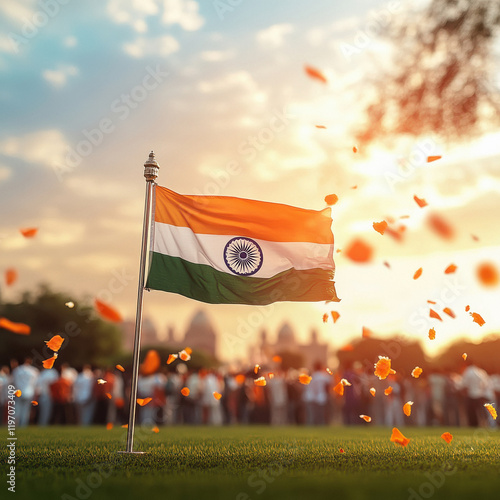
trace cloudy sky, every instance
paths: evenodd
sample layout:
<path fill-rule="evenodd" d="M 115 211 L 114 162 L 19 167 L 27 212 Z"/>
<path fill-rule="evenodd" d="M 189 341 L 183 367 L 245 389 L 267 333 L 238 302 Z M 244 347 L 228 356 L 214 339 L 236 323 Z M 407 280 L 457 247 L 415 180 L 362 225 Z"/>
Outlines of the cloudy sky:
<path fill-rule="evenodd" d="M 171 294 L 152 292 L 145 296 L 145 314 L 154 321 L 162 335 L 171 324 L 180 336 L 196 309 L 204 308 L 221 334 L 219 352 L 225 358 L 242 357 L 260 329 L 267 328 L 271 338 L 283 320 L 295 324 L 299 338 L 306 339 L 311 328 L 317 328 L 320 338 L 336 348 L 359 336 L 364 325 L 381 335 L 396 333 L 422 339 L 429 353 L 441 348 L 452 339 L 463 335 L 475 339 L 500 331 L 499 287 L 484 288 L 476 278 L 477 265 L 488 260 L 500 267 L 498 220 L 500 213 L 500 135 L 496 130 L 471 143 L 450 145 L 435 137 L 397 140 L 390 148 L 380 143 L 354 154 L 353 131 L 363 121 L 362 106 L 368 97 L 366 82 L 389 64 L 392 47 L 377 36 L 387 21 L 408 11 L 405 1 L 275 1 L 113 0 L 80 2 L 64 0 L 5 0 L 0 5 L 0 214 L 0 270 L 15 266 L 20 280 L 9 290 L 2 289 L 4 299 L 15 300 L 21 292 L 43 281 L 67 293 L 69 299 L 100 296 L 130 318 L 134 316 L 144 199 L 143 163 L 153 148 L 161 167 L 158 183 L 181 193 L 231 195 L 321 209 L 326 195 L 335 192 L 340 200 L 333 208 L 333 228 L 337 248 L 344 248 L 358 235 L 376 249 L 371 264 L 354 264 L 341 253 L 336 253 L 337 291 L 343 302 L 332 307 L 342 315 L 335 325 L 322 323 L 322 315 L 333 308 L 324 304 L 278 304 L 259 308 L 243 306 L 208 306 Z M 439 213 L 454 229 L 454 237 L 445 241 L 425 223 L 430 213 Z M 372 222 L 392 218 L 392 227 L 406 226 L 401 242 L 372 230 Z M 429 300 L 438 301 L 436 308 L 450 307 L 458 317 L 440 322 L 428 318 Z M 329 83 L 309 78 L 304 71 L 305 63 L 321 69 Z M 466 304 L 483 316 L 487 323 L 480 328 L 464 310 Z M 18 233 L 21 227 L 39 227 L 37 238 L 27 240 Z M 427 201 L 429 207 L 419 208 L 412 198 L 415 194 Z M 425 341 L 429 327 L 436 326 L 436 341 Z M 454 275 L 444 275 L 444 270 L 452 262 L 459 267 Z M 426 164 L 427 155 L 443 155 L 441 160 Z M 424 274 L 416 281 L 412 274 L 422 266 Z"/>

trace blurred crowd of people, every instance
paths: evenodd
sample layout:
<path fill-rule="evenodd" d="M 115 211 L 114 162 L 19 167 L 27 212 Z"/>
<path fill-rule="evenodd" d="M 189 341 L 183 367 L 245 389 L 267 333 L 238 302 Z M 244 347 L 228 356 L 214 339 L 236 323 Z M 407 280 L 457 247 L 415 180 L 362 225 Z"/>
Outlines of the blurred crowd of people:
<path fill-rule="evenodd" d="M 226 370 L 190 370 L 186 364 L 180 364 L 174 372 L 164 369 L 151 374 L 138 376 L 138 398 L 152 398 L 148 404 L 138 408 L 138 423 L 157 425 L 222 425 L 226 424 L 321 425 L 339 424 L 352 425 L 368 425 L 359 417 L 366 414 L 372 418 L 371 425 L 400 426 L 406 425 L 429 426 L 479 426 L 495 428 L 497 424 L 484 407 L 484 403 L 500 403 L 500 373 L 490 374 L 467 361 L 461 374 L 442 371 L 424 372 L 418 379 L 397 373 L 382 381 L 358 362 L 329 374 L 318 362 L 311 371 L 309 384 L 300 383 L 299 375 L 305 371 L 274 369 L 272 373 L 265 369 L 234 373 Z M 128 374 L 114 368 L 100 369 L 84 366 L 78 371 L 65 363 L 54 369 L 37 370 L 28 357 L 21 365 L 14 361 L 0 369 L 0 395 L 1 423 L 6 424 L 8 386 L 12 385 L 22 393 L 15 399 L 16 426 L 60 424 L 99 425 L 122 425 L 127 423 L 130 379 Z M 333 389 L 343 377 L 351 384 L 344 387 L 344 393 L 341 397 Z M 413 401 L 411 417 L 404 416 L 403 405 L 408 401 Z M 255 380 L 264 375 L 265 385 L 256 385 Z"/>

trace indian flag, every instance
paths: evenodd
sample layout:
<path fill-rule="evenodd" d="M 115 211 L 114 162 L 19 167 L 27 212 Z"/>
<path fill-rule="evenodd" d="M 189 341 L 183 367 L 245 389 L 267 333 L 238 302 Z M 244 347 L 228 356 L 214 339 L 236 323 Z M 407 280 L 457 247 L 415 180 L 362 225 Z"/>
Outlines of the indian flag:
<path fill-rule="evenodd" d="M 334 274 L 332 221 L 330 207 L 320 211 L 309 210 L 273 203 L 230 197 L 181 195 L 163 187 L 155 186 L 154 210 L 150 262 L 146 288 L 176 293 L 206 303 L 242 304 L 263 305 L 279 301 L 338 301 L 333 280 Z"/>

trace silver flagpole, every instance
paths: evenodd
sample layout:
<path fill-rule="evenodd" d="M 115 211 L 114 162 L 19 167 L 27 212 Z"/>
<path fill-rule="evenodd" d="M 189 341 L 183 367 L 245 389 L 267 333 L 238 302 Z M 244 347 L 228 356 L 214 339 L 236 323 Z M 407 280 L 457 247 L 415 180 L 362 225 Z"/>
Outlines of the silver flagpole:
<path fill-rule="evenodd" d="M 146 191 L 141 252 L 136 316 L 133 360 L 133 366 L 128 427 L 126 453 L 133 453 L 133 446 L 135 425 L 137 392 L 139 368 L 140 350 L 142 322 L 143 297 L 146 269 L 146 261 L 149 247 L 152 207 L 153 190 L 159 170 L 159 165 L 156 160 L 154 152 L 151 151 L 148 159 L 144 165 L 144 176 L 146 180 Z"/>

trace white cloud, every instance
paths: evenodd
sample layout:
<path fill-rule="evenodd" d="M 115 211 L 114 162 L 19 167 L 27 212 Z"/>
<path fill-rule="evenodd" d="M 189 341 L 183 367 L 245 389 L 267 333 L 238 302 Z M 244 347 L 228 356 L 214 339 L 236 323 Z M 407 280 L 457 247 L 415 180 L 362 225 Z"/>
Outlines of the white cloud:
<path fill-rule="evenodd" d="M 42 74 L 43 78 L 52 85 L 57 88 L 61 88 L 66 85 L 69 77 L 76 76 L 79 72 L 77 67 L 68 65 L 58 67 L 60 68 L 53 70 L 46 69 Z"/>
<path fill-rule="evenodd" d="M 219 51 L 216 50 L 212 51 L 205 51 L 201 52 L 200 56 L 202 60 L 209 62 L 216 62 L 225 61 L 234 57 L 235 53 L 233 50 Z"/>
<path fill-rule="evenodd" d="M 0 183 L 1 183 L 10 177 L 12 172 L 11 169 L 2 165 L 0 165 Z"/>
<path fill-rule="evenodd" d="M 78 42 L 77 38 L 73 36 L 69 36 L 64 39 L 63 43 L 65 47 L 72 48 L 76 46 Z"/>
<path fill-rule="evenodd" d="M 28 18 L 31 19 L 36 10 L 37 2 L 34 0 L 19 0 L 15 1 L 6 1 L 0 2 L 0 11 L 7 17 L 19 22 L 19 24 L 23 23 L 27 17 Z"/>
<path fill-rule="evenodd" d="M 58 129 L 49 129 L 47 130 L 42 130 L 17 137 L 10 137 L 0 142 L 0 153 L 7 156 L 19 158 L 27 162 L 51 167 L 55 164 L 63 164 L 65 160 L 65 156 L 69 147 L 63 134 Z"/>
<path fill-rule="evenodd" d="M 113 21 L 118 24 L 129 24 L 138 32 L 143 33 L 147 31 L 147 27 L 146 18 L 158 14 L 159 9 L 157 0 L 109 0 L 107 9 L 108 13 Z"/>
<path fill-rule="evenodd" d="M 124 51 L 130 56 L 136 58 L 140 58 L 148 56 L 167 56 L 175 52 L 179 49 L 179 44 L 176 39 L 169 35 L 165 35 L 157 38 L 149 38 L 139 37 L 133 42 L 124 44 L 123 47 Z"/>
<path fill-rule="evenodd" d="M 0 52 L 7 53 L 17 53 L 16 46 L 14 42 L 9 38 L 5 36 L 0 36 Z"/>
<path fill-rule="evenodd" d="M 275 24 L 263 30 L 259 31 L 256 35 L 256 39 L 258 43 L 264 47 L 269 48 L 269 47 L 274 48 L 279 47 L 283 45 L 285 36 L 293 32 L 295 30 L 291 24 Z"/>
<path fill-rule="evenodd" d="M 255 93 L 258 89 L 256 84 L 249 73 L 245 71 L 238 71 L 236 72 L 230 73 L 224 76 L 210 81 L 206 80 L 199 82 L 198 89 L 203 93 L 219 92 L 228 90 L 237 87 L 241 87 Z"/>
<path fill-rule="evenodd" d="M 162 18 L 162 22 L 167 25 L 179 24 L 185 31 L 197 31 L 204 23 L 204 18 L 199 13 L 199 4 L 194 0 L 163 0 L 164 11 Z"/>

